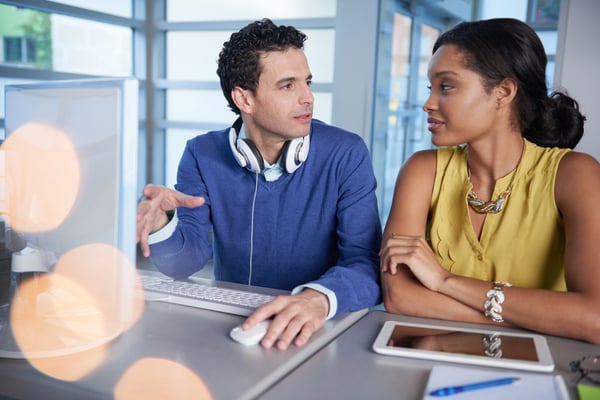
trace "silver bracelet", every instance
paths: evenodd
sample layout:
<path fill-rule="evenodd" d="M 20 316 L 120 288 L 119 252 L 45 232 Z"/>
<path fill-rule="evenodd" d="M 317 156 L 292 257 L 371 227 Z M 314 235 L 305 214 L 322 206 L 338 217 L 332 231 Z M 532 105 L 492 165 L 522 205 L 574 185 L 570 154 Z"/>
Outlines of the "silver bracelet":
<path fill-rule="evenodd" d="M 513 286 L 507 282 L 501 282 L 495 281 L 493 285 L 492 289 L 487 292 L 486 297 L 487 299 L 484 304 L 484 315 L 489 318 L 494 322 L 500 323 L 505 321 L 504 320 L 501 314 L 502 310 L 502 304 L 505 299 L 503 288 Z"/>

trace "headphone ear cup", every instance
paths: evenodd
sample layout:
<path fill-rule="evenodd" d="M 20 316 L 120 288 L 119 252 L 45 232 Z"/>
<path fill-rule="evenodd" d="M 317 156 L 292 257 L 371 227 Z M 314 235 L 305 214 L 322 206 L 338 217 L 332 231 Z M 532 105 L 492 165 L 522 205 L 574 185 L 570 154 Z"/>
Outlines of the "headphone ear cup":
<path fill-rule="evenodd" d="M 295 172 L 307 158 L 310 146 L 310 135 L 307 136 L 296 138 L 286 142 L 282 151 L 282 158 L 285 171 L 291 173 Z"/>
<path fill-rule="evenodd" d="M 238 151 L 242 154 L 246 161 L 245 167 L 252 172 L 259 173 L 263 171 L 264 167 L 264 161 L 259 151 L 253 143 L 248 139 L 238 139 L 236 143 Z"/>
<path fill-rule="evenodd" d="M 264 161 L 259 151 L 253 143 L 248 139 L 239 139 L 237 132 L 232 126 L 229 133 L 229 142 L 232 153 L 239 165 L 246 168 L 252 172 L 259 173 L 264 169 Z"/>
<path fill-rule="evenodd" d="M 241 167 L 245 167 L 248 163 L 246 159 L 242 153 L 237 149 L 236 140 L 237 142 L 237 134 L 236 130 L 232 127 L 229 132 L 229 142 L 232 153 L 235 159 Z"/>
<path fill-rule="evenodd" d="M 301 145 L 297 152 L 297 158 L 300 163 L 302 163 L 306 161 L 307 160 L 310 147 L 310 135 L 308 135 L 301 138 Z"/>

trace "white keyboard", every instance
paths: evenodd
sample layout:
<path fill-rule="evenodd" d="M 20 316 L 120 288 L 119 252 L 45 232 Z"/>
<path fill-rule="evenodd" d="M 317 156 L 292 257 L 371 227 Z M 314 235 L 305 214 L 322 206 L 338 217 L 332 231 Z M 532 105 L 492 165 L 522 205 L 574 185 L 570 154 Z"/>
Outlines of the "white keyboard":
<path fill-rule="evenodd" d="M 228 288 L 218 287 L 195 282 L 171 280 L 167 278 L 155 276 L 142 275 L 141 277 L 144 289 L 148 292 L 157 293 L 165 295 L 155 299 L 160 301 L 233 314 L 243 316 L 248 316 L 253 313 L 255 309 L 264 304 L 273 300 L 275 296 Z"/>

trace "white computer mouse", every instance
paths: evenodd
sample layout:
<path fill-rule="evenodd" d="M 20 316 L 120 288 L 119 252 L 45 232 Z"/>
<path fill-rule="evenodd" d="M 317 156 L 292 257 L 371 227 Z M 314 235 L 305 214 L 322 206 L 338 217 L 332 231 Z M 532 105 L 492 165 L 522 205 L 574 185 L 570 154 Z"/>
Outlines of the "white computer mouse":
<path fill-rule="evenodd" d="M 241 325 L 234 327 L 230 332 L 230 337 L 237 342 L 241 344 L 249 346 L 258 344 L 262 339 L 266 333 L 271 322 L 271 320 L 265 320 L 258 323 L 253 327 L 247 330 L 243 330 Z"/>

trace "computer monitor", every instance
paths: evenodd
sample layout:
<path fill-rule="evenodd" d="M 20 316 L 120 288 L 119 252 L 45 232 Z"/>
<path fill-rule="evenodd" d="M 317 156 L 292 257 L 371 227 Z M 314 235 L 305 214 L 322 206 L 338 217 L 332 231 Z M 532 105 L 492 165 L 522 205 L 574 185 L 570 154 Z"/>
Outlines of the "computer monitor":
<path fill-rule="evenodd" d="M 135 262 L 135 220 L 137 192 L 138 82 L 133 79 L 92 79 L 81 80 L 10 85 L 5 86 L 5 128 L 7 140 L 16 131 L 29 123 L 44 124 L 64 132 L 76 151 L 80 167 L 80 187 L 75 204 L 68 216 L 57 228 L 49 232 L 29 235 L 29 240 L 34 241 L 41 247 L 58 255 L 83 244 L 101 242 L 113 244 Z"/>
<path fill-rule="evenodd" d="M 1 173 L 7 173 L 5 189 L 8 197 L 0 205 L 5 208 L 7 224 L 17 232 L 12 232 L 13 242 L 20 242 L 19 249 L 13 249 L 12 260 L 13 267 L 21 268 L 20 263 L 27 264 L 24 270 L 38 268 L 31 263 L 40 263 L 39 270 L 52 271 L 55 263 L 68 253 L 86 246 L 101 244 L 114 247 L 134 265 L 136 254 L 136 231 L 138 140 L 138 81 L 130 78 L 114 79 L 107 78 L 5 85 L 5 137 L 3 155 L 6 164 Z M 12 139 L 22 133 L 24 129 L 38 130 L 37 135 L 25 138 L 36 145 L 44 139 L 43 134 L 61 132 L 69 143 L 78 165 L 78 171 L 67 170 L 69 176 L 63 179 L 78 181 L 77 189 L 67 210 L 53 226 L 36 226 L 34 220 L 43 212 L 46 200 L 17 197 L 32 182 L 20 182 L 10 179 L 10 159 L 22 155 L 10 153 L 28 152 L 21 149 L 17 150 Z M 111 278 L 110 287 L 115 293 L 110 297 L 113 309 L 119 309 L 119 318 L 126 320 L 131 317 L 132 309 L 122 301 L 133 295 L 131 274 Z M 65 186 L 62 177 L 56 177 L 56 194 L 58 198 L 71 190 Z M 76 342 L 71 348 L 48 350 L 47 355 L 57 355 L 79 350 Z M 18 356 L 20 352 L 3 349 L 0 330 L 0 356 Z M 29 164 L 39 163 L 36 168 L 52 168 L 44 164 L 44 156 L 41 161 L 29 160 Z M 20 222 L 21 230 L 17 227 L 17 209 L 22 213 Z M 103 271 L 89 271 L 103 280 Z M 86 274 L 86 266 L 82 264 L 77 273 Z M 71 201 L 61 199 L 56 206 L 63 206 Z M 33 223 L 28 225 L 27 216 L 31 217 Z M 11 208 L 15 216 L 11 224 Z M 94 344 L 82 343 L 83 348 Z M 23 208 L 24 201 L 29 205 Z"/>

